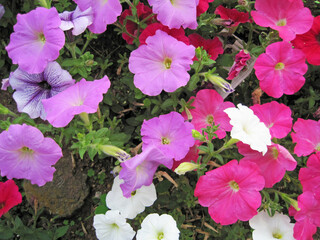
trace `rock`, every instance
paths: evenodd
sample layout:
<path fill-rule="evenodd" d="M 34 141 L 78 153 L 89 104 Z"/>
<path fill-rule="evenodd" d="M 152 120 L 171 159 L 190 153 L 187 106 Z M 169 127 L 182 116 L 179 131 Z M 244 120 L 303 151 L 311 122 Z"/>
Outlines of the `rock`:
<path fill-rule="evenodd" d="M 89 192 L 89 187 L 86 185 L 87 175 L 82 172 L 78 168 L 73 169 L 73 165 L 71 155 L 69 151 L 63 151 L 63 157 L 55 164 L 56 171 L 54 175 L 53 181 L 48 183 L 41 187 L 31 184 L 30 181 L 25 180 L 23 186 L 24 187 L 27 199 L 32 206 L 38 205 L 37 208 L 46 207 L 52 214 L 56 214 L 62 217 L 66 217 L 70 216 L 78 209 L 83 205 L 84 199 L 88 196 Z"/>

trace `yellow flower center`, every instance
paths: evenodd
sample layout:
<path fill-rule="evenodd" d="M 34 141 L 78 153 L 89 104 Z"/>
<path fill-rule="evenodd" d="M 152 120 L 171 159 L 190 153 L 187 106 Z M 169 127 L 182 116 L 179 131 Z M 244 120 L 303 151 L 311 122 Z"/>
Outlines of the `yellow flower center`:
<path fill-rule="evenodd" d="M 275 65 L 274 69 L 275 67 L 275 70 L 280 70 L 284 69 L 285 65 L 283 64 L 285 63 L 279 62 Z"/>
<path fill-rule="evenodd" d="M 166 137 L 162 137 L 161 142 L 163 145 L 166 145 L 170 144 L 170 140 Z"/>
<path fill-rule="evenodd" d="M 158 234 L 157 239 L 160 240 L 164 238 L 164 234 L 165 233 L 161 232 L 159 233 Z"/>
<path fill-rule="evenodd" d="M 276 158 L 277 160 L 279 153 L 279 152 L 276 147 L 273 147 L 272 150 L 272 154 L 275 160 Z"/>
<path fill-rule="evenodd" d="M 119 229 L 119 226 L 115 223 L 113 223 L 112 226 L 112 228 L 117 229 Z"/>
<path fill-rule="evenodd" d="M 233 180 L 229 182 L 229 185 L 234 192 L 238 192 L 239 191 L 239 187 L 238 183 Z"/>
<path fill-rule="evenodd" d="M 286 26 L 287 24 L 287 23 L 286 19 L 280 19 L 277 23 L 276 25 L 279 26 Z"/>
<path fill-rule="evenodd" d="M 41 42 L 45 43 L 46 41 L 46 39 L 43 33 L 39 33 L 38 38 Z"/>
<path fill-rule="evenodd" d="M 165 58 L 164 63 L 164 65 L 166 69 L 170 69 L 171 68 L 172 60 L 171 58 Z"/>
<path fill-rule="evenodd" d="M 134 196 L 136 193 L 136 191 L 132 191 L 134 192 L 131 192 L 131 196 Z"/>
<path fill-rule="evenodd" d="M 213 114 L 212 116 L 211 114 L 207 116 L 206 119 L 206 123 L 210 125 L 212 125 L 214 120 Z"/>
<path fill-rule="evenodd" d="M 272 237 L 273 235 L 273 238 L 279 239 L 282 239 L 282 234 L 278 233 L 273 233 Z"/>

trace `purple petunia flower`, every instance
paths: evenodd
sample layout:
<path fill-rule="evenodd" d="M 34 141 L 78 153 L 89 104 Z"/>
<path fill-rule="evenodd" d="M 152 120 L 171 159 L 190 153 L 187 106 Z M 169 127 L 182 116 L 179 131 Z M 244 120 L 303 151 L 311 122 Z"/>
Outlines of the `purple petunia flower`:
<path fill-rule="evenodd" d="M 180 87 L 184 86 L 188 83 L 190 76 L 187 71 L 190 70 L 190 66 L 193 62 L 192 60 L 195 55 L 195 47 L 190 45 L 189 46 L 160 30 L 157 30 L 155 35 L 148 37 L 146 41 L 147 45 L 142 45 L 137 49 L 131 52 L 129 59 L 129 70 L 136 75 L 134 75 L 134 85 L 141 90 L 144 94 L 152 96 L 159 95 L 162 90 L 169 92 L 173 92 Z"/>
<path fill-rule="evenodd" d="M 85 12 L 84 11 L 91 7 L 93 12 L 93 23 L 88 27 L 91 32 L 98 34 L 102 33 L 106 30 L 106 26 L 113 23 L 117 21 L 117 17 L 120 16 L 120 15 L 122 11 L 122 7 L 119 0 L 106 0 L 108 1 L 102 0 L 74 0 L 75 3 L 77 3 L 81 11 Z"/>
<path fill-rule="evenodd" d="M 195 144 L 195 140 L 192 136 L 192 130 L 194 127 L 191 123 L 185 122 L 183 117 L 179 113 L 175 112 L 171 112 L 171 113 L 164 115 L 159 116 L 143 122 L 141 129 L 141 132 L 143 144 L 142 147 L 143 151 L 152 145 L 160 149 L 167 157 L 172 159 L 179 160 L 183 159 L 189 151 L 190 147 L 191 147 Z"/>
<path fill-rule="evenodd" d="M 60 28 L 64 31 L 66 31 L 72 29 L 72 34 L 76 36 L 79 35 L 84 32 L 87 27 L 92 24 L 93 20 L 93 15 L 91 7 L 82 12 L 79 8 L 78 6 L 74 11 L 71 12 L 67 11 L 63 11 L 65 12 L 58 14 L 61 19 L 61 23 Z"/>
<path fill-rule="evenodd" d="M 9 83 L 12 88 L 16 90 L 13 95 L 14 100 L 16 101 L 19 112 L 24 112 L 28 114 L 31 118 L 35 118 L 40 117 L 45 120 L 46 116 L 41 100 L 49 98 L 55 95 L 69 87 L 73 85 L 75 81 L 74 81 L 69 73 L 65 70 L 63 70 L 57 62 L 49 62 L 45 69 L 43 73 L 35 74 L 29 74 L 19 68 L 9 75 Z"/>
<path fill-rule="evenodd" d="M 110 86 L 110 81 L 106 75 L 105 77 L 99 80 L 91 81 L 87 81 L 84 79 L 60 93 L 49 99 L 42 100 L 46 114 L 47 114 L 47 120 L 55 127 L 64 127 L 68 125 L 75 115 L 83 113 L 93 113 L 97 111 L 99 103 L 103 100 L 103 94 L 107 92 Z"/>
<path fill-rule="evenodd" d="M 172 159 L 166 157 L 161 150 L 154 146 L 150 146 L 141 153 L 130 159 L 122 163 L 121 164 L 122 169 L 119 174 L 119 178 L 125 180 L 120 186 L 122 190 L 124 196 L 128 198 L 131 197 L 131 193 L 136 190 L 144 186 L 148 186 L 152 183 L 153 177 L 155 173 L 158 166 L 162 164 L 171 169 L 173 163 Z"/>
<path fill-rule="evenodd" d="M 14 31 L 10 37 L 10 42 L 6 49 L 10 58 L 14 64 L 18 64 L 21 69 L 31 74 L 43 72 L 49 62 L 53 61 L 58 58 L 60 49 L 64 46 L 65 40 L 65 36 L 63 32 L 59 27 L 61 22 L 57 10 L 54 8 L 48 9 L 39 7 L 26 14 L 17 14 L 17 22 L 14 26 Z"/>
<path fill-rule="evenodd" d="M 62 151 L 58 144 L 52 138 L 45 138 L 41 132 L 36 128 L 25 124 L 21 125 L 15 124 L 9 127 L 8 131 L 3 131 L 0 135 L 0 168 L 1 176 L 5 176 L 9 179 L 13 178 L 30 180 L 32 184 L 37 184 L 38 186 L 42 186 L 53 179 L 53 174 L 56 170 L 53 166 L 62 156 Z"/>

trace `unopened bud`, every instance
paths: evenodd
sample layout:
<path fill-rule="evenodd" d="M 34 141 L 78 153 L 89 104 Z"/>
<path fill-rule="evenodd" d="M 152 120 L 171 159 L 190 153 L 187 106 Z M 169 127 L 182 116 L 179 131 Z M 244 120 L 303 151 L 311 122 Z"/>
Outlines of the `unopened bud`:
<path fill-rule="evenodd" d="M 121 149 L 115 146 L 111 145 L 102 145 L 101 147 L 100 145 L 100 150 L 104 153 L 110 156 L 112 156 L 116 158 L 121 162 L 123 162 L 127 160 L 132 157 L 128 154 L 128 153 Z"/>
<path fill-rule="evenodd" d="M 200 167 L 200 165 L 198 164 L 188 162 L 184 162 L 182 163 L 173 171 L 179 175 L 183 175 L 187 172 L 192 171 Z"/>
<path fill-rule="evenodd" d="M 219 76 L 214 74 L 210 74 L 208 72 L 205 76 L 211 83 L 220 88 L 225 92 L 227 93 L 231 93 L 235 91 L 234 90 L 230 83 L 229 83 L 225 80 Z"/>
<path fill-rule="evenodd" d="M 206 140 L 205 136 L 204 136 L 198 131 L 194 129 L 192 129 L 192 135 L 194 139 L 199 140 L 203 142 L 207 141 Z"/>

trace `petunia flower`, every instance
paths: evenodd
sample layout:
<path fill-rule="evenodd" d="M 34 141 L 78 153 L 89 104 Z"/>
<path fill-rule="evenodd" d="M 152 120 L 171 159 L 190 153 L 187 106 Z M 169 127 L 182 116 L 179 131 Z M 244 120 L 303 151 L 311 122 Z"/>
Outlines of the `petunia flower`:
<path fill-rule="evenodd" d="M 238 142 L 237 144 L 239 153 L 245 157 L 239 161 L 249 161 L 253 162 L 257 164 L 260 170 L 261 175 L 265 178 L 265 187 L 270 188 L 276 183 L 281 181 L 284 176 L 286 171 L 293 171 L 296 167 L 297 163 L 296 161 L 287 149 L 282 146 L 277 144 L 273 144 L 270 146 L 268 146 L 268 152 L 264 155 L 257 151 L 252 150 L 248 145 Z"/>
<path fill-rule="evenodd" d="M 199 0 L 182 0 L 184 1 L 178 0 L 173 1 L 171 0 L 148 0 L 149 3 L 154 13 L 157 14 L 157 18 L 162 24 L 167 26 L 170 28 L 180 28 L 181 26 L 184 28 L 196 29 L 197 27 L 196 10 Z"/>
<path fill-rule="evenodd" d="M 171 29 L 164 25 L 160 23 L 153 23 L 149 25 L 144 29 L 139 37 L 140 45 L 146 44 L 146 39 L 150 36 L 154 36 L 157 30 L 160 30 L 175 38 L 179 41 L 183 42 L 187 45 L 190 45 L 188 37 L 185 36 L 185 32 L 183 28 L 175 29 L 176 28 Z"/>
<path fill-rule="evenodd" d="M 292 49 L 291 43 L 287 42 L 277 42 L 269 45 L 266 49 L 266 53 L 261 54 L 257 59 L 254 66 L 256 76 L 260 81 L 260 88 L 270 96 L 275 98 L 279 98 L 284 94 L 292 95 L 301 89 L 305 82 L 305 78 L 303 76 L 307 71 L 308 67 L 305 61 L 305 55 L 301 50 L 297 49 Z"/>
<path fill-rule="evenodd" d="M 261 196 L 259 191 L 262 190 L 265 184 L 264 178 L 260 175 L 259 170 L 256 164 L 248 161 L 241 162 L 238 164 L 237 160 L 233 160 L 216 169 L 206 172 L 206 174 L 200 177 L 197 183 L 194 194 L 198 199 L 201 206 L 209 207 L 209 213 L 211 217 L 216 223 L 220 223 L 222 225 L 227 225 L 235 223 L 238 220 L 247 221 L 257 214 L 257 210 L 261 203 Z"/>
<path fill-rule="evenodd" d="M 256 0 L 255 5 L 255 9 L 258 11 L 251 11 L 251 14 L 255 23 L 261 26 L 265 27 L 269 27 L 278 31 L 279 31 L 279 36 L 285 41 L 290 41 L 294 39 L 297 34 L 302 34 L 307 32 L 312 27 L 313 17 L 310 10 L 304 6 L 302 0 L 287 1 L 269 0 Z"/>
<path fill-rule="evenodd" d="M 0 182 L 0 217 L 4 214 L 8 212 L 10 209 L 19 204 L 22 202 L 22 196 L 20 192 L 18 187 L 13 180 L 8 180 L 5 182 Z"/>
<path fill-rule="evenodd" d="M 60 20 L 61 18 L 61 23 L 60 28 L 64 31 L 66 31 L 72 29 L 72 34 L 76 36 L 79 35 L 84 32 L 87 27 L 92 24 L 93 20 L 92 11 L 91 7 L 82 12 L 77 5 L 77 8 L 73 11 L 63 11 L 65 12 L 59 14 Z"/>
<path fill-rule="evenodd" d="M 58 58 L 60 49 L 65 45 L 65 36 L 63 32 L 59 27 L 61 23 L 57 10 L 54 8 L 48 9 L 40 7 L 25 14 L 17 14 L 17 22 L 14 26 L 14 31 L 10 37 L 10 42 L 6 49 L 10 58 L 14 64 L 18 64 L 20 69 L 31 74 L 39 73 L 43 72 L 49 62 L 53 61 Z"/>
<path fill-rule="evenodd" d="M 299 118 L 298 119 L 294 124 L 293 127 L 294 132 L 291 135 L 293 142 L 297 144 L 296 145 L 294 149 L 294 153 L 298 156 L 300 157 L 302 156 L 306 156 L 314 152 L 316 152 L 320 151 L 320 120 L 318 121 L 310 120 L 306 120 Z"/>
<path fill-rule="evenodd" d="M 320 16 L 316 16 L 318 17 L 314 17 L 312 28 L 307 32 L 303 34 L 297 34 L 295 39 L 292 42 L 293 46 L 296 48 L 300 49 L 305 53 L 307 61 L 311 64 L 316 65 L 320 65 Z"/>
<path fill-rule="evenodd" d="M 95 215 L 93 221 L 93 225 L 96 231 L 96 235 L 99 240 L 131 240 L 135 237 L 135 232 L 129 224 L 127 223 L 125 218 L 121 215 L 119 211 L 115 210 L 110 210 L 103 214 L 99 214 Z"/>
<path fill-rule="evenodd" d="M 194 145 L 195 141 L 192 135 L 192 130 L 194 127 L 191 123 L 185 122 L 183 117 L 179 113 L 175 112 L 171 112 L 171 113 L 155 117 L 149 120 L 144 120 L 144 121 L 141 127 L 141 132 L 143 144 L 142 147 L 143 150 L 147 149 L 150 146 L 154 146 L 160 149 L 167 157 L 172 159 L 179 160 L 183 159 L 186 155 L 191 147 Z"/>
<path fill-rule="evenodd" d="M 249 22 L 249 13 L 241 12 L 236 9 L 230 9 L 226 8 L 221 5 L 217 7 L 214 13 L 218 15 L 220 15 L 221 19 L 223 19 L 223 25 L 227 27 L 235 27 L 239 25 L 240 23 L 244 23 Z"/>
<path fill-rule="evenodd" d="M 109 191 L 106 197 L 106 204 L 109 209 L 114 210 L 118 210 L 123 217 L 130 219 L 134 219 L 137 215 L 145 210 L 145 207 L 151 206 L 157 198 L 156 190 L 154 184 L 148 186 L 144 186 L 132 192 L 129 198 L 124 197 L 120 185 L 124 181 L 120 179 L 118 175 L 114 180 L 111 191 Z"/>
<path fill-rule="evenodd" d="M 212 39 L 205 39 L 200 35 L 196 33 L 193 33 L 188 36 L 191 46 L 192 44 L 195 48 L 199 47 L 203 47 L 203 49 L 207 51 L 207 52 L 210 56 L 210 59 L 215 60 L 217 59 L 218 55 L 223 54 L 224 51 L 222 43 L 219 39 L 220 38 L 216 37 Z M 194 57 L 193 61 L 197 60 L 199 60 L 195 57 Z"/>
<path fill-rule="evenodd" d="M 0 171 L 2 176 L 6 176 L 9 180 L 13 178 L 30 180 L 32 184 L 37 184 L 38 186 L 42 186 L 53 179 L 53 174 L 56 170 L 53 166 L 62 156 L 62 152 L 60 147 L 53 139 L 45 137 L 43 135 L 37 128 L 23 124 L 24 125 L 12 124 L 7 131 L 3 131 L 0 135 Z"/>
<path fill-rule="evenodd" d="M 251 59 L 250 53 L 249 52 L 245 50 L 241 50 L 235 57 L 235 61 L 231 68 L 230 68 L 228 76 L 226 79 L 231 80 L 238 76 L 241 71 L 247 66 L 247 61 Z"/>
<path fill-rule="evenodd" d="M 64 127 L 68 125 L 75 115 L 83 113 L 94 113 L 97 111 L 99 103 L 103 100 L 103 94 L 107 92 L 110 86 L 110 81 L 106 75 L 103 79 L 92 81 L 87 81 L 84 79 L 51 98 L 42 100 L 45 111 L 47 115 L 47 119 L 52 126 L 57 127 Z"/>
<path fill-rule="evenodd" d="M 191 97 L 189 101 L 194 100 L 190 106 L 195 107 L 189 110 L 192 116 L 192 120 L 191 122 L 196 130 L 200 132 L 203 131 L 200 129 L 210 126 L 214 123 L 215 125 L 219 125 L 219 129 L 215 132 L 220 140 L 226 136 L 226 131 L 231 131 L 232 127 L 229 122 L 229 116 L 223 111 L 228 108 L 234 107 L 234 104 L 228 101 L 224 102 L 223 98 L 213 89 L 204 89 L 199 91 L 195 97 Z"/>
<path fill-rule="evenodd" d="M 42 73 L 36 74 L 29 74 L 21 69 L 19 68 L 9 75 L 9 83 L 14 90 L 16 90 L 13 95 L 14 100 L 16 101 L 19 112 L 24 112 L 28 114 L 31 118 L 35 118 L 40 117 L 45 120 L 46 116 L 41 100 L 49 98 L 61 92 L 67 88 L 73 85 L 75 81 L 73 80 L 71 75 L 65 70 L 63 70 L 57 62 L 50 62 L 46 67 Z"/>
<path fill-rule="evenodd" d="M 190 76 L 187 71 L 191 69 L 189 65 L 193 63 L 192 59 L 195 54 L 195 49 L 193 46 L 189 46 L 160 30 L 157 30 L 155 35 L 147 38 L 146 45 L 142 45 L 137 49 L 131 52 L 129 59 L 129 69 L 134 75 L 134 85 L 138 88 L 145 94 L 151 96 L 155 96 L 160 94 L 162 90 L 169 92 L 173 92 L 182 86 L 184 86 L 188 83 Z"/>
<path fill-rule="evenodd" d="M 250 227 L 254 229 L 252 235 L 253 240 L 272 240 L 276 239 L 289 240 L 296 240 L 293 236 L 293 230 L 294 224 L 290 222 L 290 218 L 286 215 L 276 212 L 271 218 L 266 211 L 261 211 L 255 216 L 249 220 Z"/>
<path fill-rule="evenodd" d="M 230 119 L 230 124 L 233 126 L 231 132 L 231 138 L 237 139 L 246 144 L 250 145 L 251 149 L 258 151 L 263 153 L 263 155 L 267 152 L 268 148 L 267 147 L 271 145 L 271 136 L 269 130 L 265 125 L 256 115 L 254 115 L 253 111 L 247 107 L 240 104 L 236 105 L 239 108 L 229 108 L 224 110 L 227 114 L 231 120 Z"/>
<path fill-rule="evenodd" d="M 179 236 L 180 232 L 178 228 L 177 229 L 177 224 L 173 217 L 171 215 L 165 214 L 159 215 L 155 213 L 151 214 L 150 214 L 142 221 L 141 225 L 141 229 L 138 230 L 136 238 L 138 240 L 157 240 L 161 239 L 170 240 L 179 240 Z"/>
<path fill-rule="evenodd" d="M 279 138 L 280 139 L 286 137 L 291 130 L 292 126 L 292 119 L 291 115 L 292 115 L 291 109 L 287 106 L 283 104 L 281 104 L 275 101 L 271 101 L 273 102 L 262 104 L 263 105 L 257 104 L 256 104 L 250 107 L 251 110 L 253 110 L 254 114 L 269 128 L 271 136 L 275 138 Z"/>
<path fill-rule="evenodd" d="M 209 6 L 209 3 L 213 2 L 215 0 L 199 0 L 199 2 L 197 6 L 197 17 L 198 17 L 203 13 L 204 13 L 208 10 Z"/>
<path fill-rule="evenodd" d="M 173 171 L 181 164 L 185 162 L 189 162 L 188 163 L 192 161 L 197 162 L 197 160 L 199 156 L 199 151 L 198 147 L 199 145 L 199 141 L 195 141 L 197 142 L 191 147 L 186 155 L 183 159 L 176 161 L 173 162 L 173 165 L 171 169 Z"/>
<path fill-rule="evenodd" d="M 150 147 L 144 150 L 139 154 L 120 164 L 122 168 L 119 174 L 119 178 L 125 180 L 120 186 L 122 190 L 123 194 L 126 198 L 130 198 L 132 193 L 143 186 L 148 186 L 152 184 L 153 177 L 159 165 L 163 164 L 168 168 L 172 168 L 173 161 L 172 158 L 168 158 L 163 152 L 154 146 L 150 146 Z"/>
<path fill-rule="evenodd" d="M 122 6 L 119 0 L 106 0 L 108 1 L 102 0 L 74 0 L 74 1 L 79 7 L 82 12 L 86 11 L 87 9 L 91 8 L 93 13 L 93 23 L 87 28 L 92 32 L 98 34 L 105 32 L 108 24 L 112 24 L 117 21 L 117 17 L 121 14 L 122 10 Z"/>
<path fill-rule="evenodd" d="M 308 158 L 307 163 L 307 168 L 301 168 L 299 174 L 299 179 L 303 188 L 303 191 L 309 191 L 316 192 L 319 188 L 320 190 L 320 152 L 315 153 L 317 154 L 313 154 Z"/>

